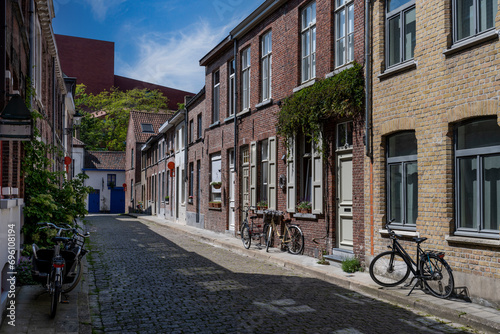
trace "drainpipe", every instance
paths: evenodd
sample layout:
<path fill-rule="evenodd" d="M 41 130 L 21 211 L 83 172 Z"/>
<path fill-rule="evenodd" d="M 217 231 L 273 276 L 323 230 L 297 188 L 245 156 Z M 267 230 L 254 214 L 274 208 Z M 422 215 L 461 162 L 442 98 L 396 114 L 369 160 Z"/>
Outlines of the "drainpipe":
<path fill-rule="evenodd" d="M 187 185 L 188 177 L 188 145 L 189 147 L 188 138 L 188 126 L 189 122 L 188 117 L 188 110 L 187 105 L 190 100 L 185 99 L 184 116 L 185 117 L 184 121 L 185 125 L 184 138 L 185 138 L 184 143 L 184 168 L 185 173 L 184 178 L 184 186 L 187 191 L 186 190 L 184 194 L 185 196 L 184 201 L 186 204 L 186 198 L 188 195 L 188 190 L 190 189 L 186 189 Z"/>
<path fill-rule="evenodd" d="M 236 88 L 238 87 L 237 82 L 237 73 L 238 75 L 237 66 L 238 43 L 237 39 L 234 39 L 234 51 L 233 49 L 234 57 L 234 87 L 233 92 L 234 98 L 234 102 L 233 106 L 234 110 L 234 150 L 233 148 L 234 154 L 234 172 L 238 175 L 238 162 L 237 164 L 238 158 L 237 152 L 238 144 L 238 137 L 237 114 L 236 109 L 238 98 L 237 100 L 238 93 Z"/>
<path fill-rule="evenodd" d="M 52 81 L 53 85 L 52 98 L 52 129 L 53 145 L 56 146 L 57 135 L 56 132 L 56 114 L 57 110 L 56 105 L 56 78 L 55 63 L 55 59 L 56 58 L 52 57 Z M 54 171 L 57 171 L 57 166 L 58 165 L 54 164 Z"/>
<path fill-rule="evenodd" d="M 370 0 L 365 0 L 365 71 L 366 69 L 365 76 L 365 144 L 366 156 L 372 158 L 371 141 L 371 82 L 372 78 L 371 59 L 371 46 L 370 42 L 371 38 L 371 31 Z"/>
<path fill-rule="evenodd" d="M 7 0 L 3 0 L 0 6 L 0 72 L 2 79 L 0 85 L 0 107 L 3 109 L 6 104 L 6 89 L 5 85 L 6 61 L 6 20 Z M 2 197 L 1 187 L 3 187 L 2 173 L 3 159 L 3 144 L 0 140 L 0 199 L 4 198 Z"/>
<path fill-rule="evenodd" d="M 30 81 L 30 95 L 29 99 L 30 103 L 30 109 L 34 108 L 33 107 L 33 91 L 35 86 L 34 79 L 34 73 L 33 68 L 35 64 L 35 7 L 34 0 L 30 0 L 30 6 L 29 13 L 30 17 L 29 30 L 29 48 L 30 46 L 29 55 L 29 63 L 28 74 Z M 35 124 L 32 125 L 35 126 Z"/>

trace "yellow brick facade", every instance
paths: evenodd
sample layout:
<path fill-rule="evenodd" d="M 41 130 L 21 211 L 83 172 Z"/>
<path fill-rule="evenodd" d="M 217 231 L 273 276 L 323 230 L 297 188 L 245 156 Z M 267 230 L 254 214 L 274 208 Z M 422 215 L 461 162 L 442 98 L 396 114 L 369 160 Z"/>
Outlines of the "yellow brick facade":
<path fill-rule="evenodd" d="M 455 216 L 454 125 L 458 122 L 482 116 L 497 116 L 497 121 L 500 125 L 500 42 L 497 35 L 500 25 L 500 10 L 497 11 L 495 28 L 487 40 L 477 42 L 455 52 L 450 51 L 457 47 L 458 43 L 453 44 L 452 31 L 452 0 L 430 0 L 416 1 L 416 43 L 412 65 L 398 72 L 391 73 L 386 68 L 386 21 L 385 17 L 386 1 L 377 0 L 372 3 L 373 9 L 372 40 L 373 69 L 372 76 L 372 142 L 373 160 L 367 157 L 365 161 L 365 224 L 366 258 L 368 262 L 375 255 L 386 249 L 390 240 L 380 233 L 386 221 L 386 137 L 399 131 L 414 130 L 417 141 L 418 177 L 418 215 L 415 234 L 429 238 L 423 245 L 426 249 L 443 250 L 455 276 L 455 287 L 467 286 L 473 299 L 500 307 L 500 289 L 489 289 L 490 286 L 500 286 L 500 239 L 486 239 L 455 236 Z M 411 250 L 416 246 L 412 243 L 405 243 Z"/>

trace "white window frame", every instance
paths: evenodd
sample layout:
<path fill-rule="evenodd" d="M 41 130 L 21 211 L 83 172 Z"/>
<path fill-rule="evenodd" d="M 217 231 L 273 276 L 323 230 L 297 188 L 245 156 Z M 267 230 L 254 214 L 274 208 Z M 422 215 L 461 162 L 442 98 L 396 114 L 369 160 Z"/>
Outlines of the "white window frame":
<path fill-rule="evenodd" d="M 302 10 L 301 15 L 301 82 L 305 82 L 314 79 L 316 75 L 316 2 L 312 2 Z"/>
<path fill-rule="evenodd" d="M 272 31 L 269 31 L 261 37 L 261 97 L 262 101 L 266 101 L 271 99 L 272 93 Z"/>
<path fill-rule="evenodd" d="M 242 69 L 241 71 L 242 73 L 241 79 L 242 77 L 242 110 L 248 110 L 250 107 L 250 85 L 251 63 L 251 51 L 250 47 L 249 47 L 242 51 L 241 59 Z"/>
<path fill-rule="evenodd" d="M 335 36 L 336 40 L 335 49 L 335 61 L 336 67 L 340 67 L 353 61 L 354 59 L 354 0 L 336 0 L 335 19 Z"/>
<path fill-rule="evenodd" d="M 221 162 L 222 162 L 220 153 L 215 153 L 217 154 L 212 154 L 210 158 L 210 182 L 221 182 L 222 168 Z M 211 201 L 222 201 L 222 188 L 216 189 L 212 186 L 210 186 L 211 190 L 210 193 L 210 197 Z"/>
<path fill-rule="evenodd" d="M 212 124 L 213 124 L 219 121 L 220 119 L 220 71 L 218 70 L 213 73 L 212 79 L 213 77 L 213 99 Z"/>
<path fill-rule="evenodd" d="M 235 67 L 236 63 L 235 62 L 235 58 L 228 63 L 229 71 L 230 75 L 229 76 L 229 82 L 228 87 L 229 91 L 228 94 L 229 98 L 228 111 L 228 116 L 230 117 L 234 115 L 235 114 L 236 106 L 236 101 L 235 97 L 236 89 Z"/>

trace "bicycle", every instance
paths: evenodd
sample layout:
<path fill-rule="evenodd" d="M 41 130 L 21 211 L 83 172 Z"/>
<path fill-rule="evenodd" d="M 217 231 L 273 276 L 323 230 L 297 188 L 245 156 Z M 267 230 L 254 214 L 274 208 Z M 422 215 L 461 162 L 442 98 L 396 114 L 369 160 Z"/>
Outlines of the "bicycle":
<path fill-rule="evenodd" d="M 254 221 L 258 216 L 254 215 L 249 217 L 249 210 L 256 209 L 253 207 L 246 207 L 246 209 L 242 210 L 245 214 L 245 217 L 241 229 L 241 237 L 243 244 L 246 249 L 250 248 L 252 239 L 260 241 L 257 245 L 260 249 L 261 246 L 266 245 L 265 241 L 263 245 L 261 241 L 266 235 L 267 224 L 255 224 Z M 248 218 L 250 218 L 251 222 L 249 225 Z"/>
<path fill-rule="evenodd" d="M 291 224 L 287 221 L 285 221 L 284 230 L 282 235 L 277 227 L 276 221 L 282 218 L 284 212 L 273 210 L 264 210 L 264 221 L 267 222 L 267 217 L 270 216 L 270 222 L 267 229 L 266 238 L 266 252 L 267 252 L 273 240 L 273 234 L 275 230 L 278 238 L 281 242 L 281 245 L 287 248 L 288 252 L 295 255 L 299 254 L 303 251 L 304 245 L 304 236 L 301 230 L 298 225 Z"/>
<path fill-rule="evenodd" d="M 80 280 L 83 272 L 82 267 L 81 260 L 87 251 L 83 249 L 83 239 L 89 236 L 89 234 L 82 235 L 75 229 L 71 227 L 59 227 L 52 223 L 42 222 L 37 224 L 43 226 L 39 229 L 52 228 L 57 229 L 57 235 L 51 239 L 56 243 L 53 249 L 39 249 L 36 243 L 32 245 L 33 252 L 32 265 L 32 276 L 34 280 L 40 283 L 48 291 L 51 296 L 50 315 L 51 319 L 55 317 L 58 303 L 61 303 L 61 294 L 66 293 L 74 289 Z M 73 237 L 70 238 L 61 236 L 62 232 L 68 232 L 73 231 Z"/>
<path fill-rule="evenodd" d="M 404 287 L 410 287 L 415 280 L 417 280 L 408 294 L 408 297 L 418 285 L 422 290 L 428 290 L 433 295 L 440 298 L 448 298 L 452 293 L 454 289 L 454 280 L 451 268 L 444 259 L 445 253 L 443 252 L 428 250 L 422 250 L 421 243 L 428 239 L 425 237 L 415 237 L 411 240 L 417 244 L 416 260 L 414 261 L 411 257 L 396 239 L 403 237 L 394 232 L 387 223 L 385 226 L 392 241 L 392 245 L 387 246 L 392 250 L 383 252 L 376 256 L 370 263 L 369 272 L 372 279 L 378 284 L 385 287 L 394 287 L 406 281 L 411 271 L 413 276 L 409 283 L 405 284 Z"/>

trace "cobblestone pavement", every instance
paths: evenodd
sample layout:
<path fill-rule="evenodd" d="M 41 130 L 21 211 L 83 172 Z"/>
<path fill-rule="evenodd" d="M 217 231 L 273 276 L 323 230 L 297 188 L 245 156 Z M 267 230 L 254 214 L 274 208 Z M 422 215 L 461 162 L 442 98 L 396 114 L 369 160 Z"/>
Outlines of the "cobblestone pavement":
<path fill-rule="evenodd" d="M 328 333 L 463 333 L 465 329 L 449 323 L 385 303 L 296 272 L 203 243 L 164 226 L 128 217 L 110 216 L 89 216 L 89 227 L 92 233 L 89 261 L 89 286 L 93 333 Z"/>

